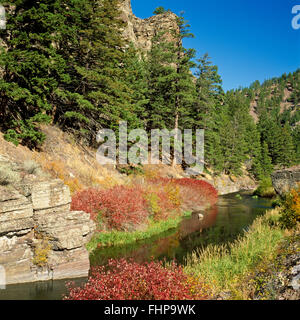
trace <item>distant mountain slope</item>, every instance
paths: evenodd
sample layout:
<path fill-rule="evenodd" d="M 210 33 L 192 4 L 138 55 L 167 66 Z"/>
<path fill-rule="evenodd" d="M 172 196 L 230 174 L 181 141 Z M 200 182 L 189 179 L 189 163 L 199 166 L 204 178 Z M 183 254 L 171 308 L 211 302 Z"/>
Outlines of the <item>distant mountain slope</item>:
<path fill-rule="evenodd" d="M 300 118 L 300 69 L 299 69 L 293 73 L 283 75 L 279 78 L 274 78 L 266 81 L 261 85 L 258 80 L 252 84 L 249 88 L 245 89 L 251 100 L 250 105 L 250 113 L 253 118 L 257 122 L 261 113 L 265 110 L 269 112 L 279 110 L 279 113 L 285 118 L 290 117 L 292 126 L 299 124 Z"/>

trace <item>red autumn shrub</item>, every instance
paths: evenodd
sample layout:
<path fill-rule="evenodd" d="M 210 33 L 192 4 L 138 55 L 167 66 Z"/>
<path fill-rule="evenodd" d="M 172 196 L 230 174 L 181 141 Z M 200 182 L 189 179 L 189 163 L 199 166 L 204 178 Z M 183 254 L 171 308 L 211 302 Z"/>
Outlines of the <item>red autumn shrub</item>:
<path fill-rule="evenodd" d="M 102 192 L 101 197 L 100 209 L 101 215 L 109 229 L 124 230 L 134 230 L 138 226 L 146 222 L 149 214 L 147 207 L 147 203 L 144 197 L 144 193 L 142 189 L 138 186 L 132 187 L 120 186 L 116 186 L 116 187 Z"/>
<path fill-rule="evenodd" d="M 92 219 L 96 221 L 100 218 L 107 228 L 119 230 L 133 230 L 138 226 L 144 223 L 148 217 L 147 203 L 144 197 L 143 189 L 136 187 L 117 186 L 108 190 L 89 189 L 79 192 L 73 196 L 71 207 L 72 210 L 81 210 L 90 213 Z"/>
<path fill-rule="evenodd" d="M 90 213 L 91 217 L 92 220 L 97 221 L 97 217 L 101 208 L 102 190 L 90 188 L 79 192 L 73 195 L 71 205 L 71 210 L 76 211 L 83 211 L 89 213 Z"/>
<path fill-rule="evenodd" d="M 68 295 L 63 299 L 68 300 L 194 300 L 198 299 L 201 300 L 205 298 L 205 294 L 202 285 L 183 273 L 182 268 L 174 263 L 171 264 L 169 268 L 164 267 L 161 262 L 153 262 L 141 264 L 123 259 L 120 260 L 110 260 L 107 267 L 102 266 L 93 268 L 87 283 L 80 287 L 72 287 L 71 283 L 67 284 L 68 291 Z"/>
<path fill-rule="evenodd" d="M 213 205 L 217 202 L 218 194 L 216 189 L 212 185 L 205 181 L 186 178 L 182 179 L 177 179 L 176 182 L 180 187 L 183 201 L 183 204 L 189 209 L 197 210 L 203 207 L 208 207 Z"/>
<path fill-rule="evenodd" d="M 158 179 L 152 179 L 150 183 L 162 185 L 167 185 L 171 183 L 179 186 L 180 190 L 180 196 L 181 206 L 183 210 L 187 210 L 196 211 L 204 207 L 208 207 L 213 205 L 217 202 L 218 194 L 216 189 L 212 185 L 205 181 L 192 179 L 188 178 L 180 179 L 156 178 Z"/>
<path fill-rule="evenodd" d="M 71 209 L 90 213 L 93 220 L 98 221 L 100 219 L 107 229 L 112 229 L 130 231 L 137 229 L 137 227 L 145 223 L 149 215 L 153 216 L 154 220 L 165 220 L 176 214 L 181 210 L 188 211 L 196 211 L 215 204 L 217 200 L 217 192 L 215 188 L 205 181 L 190 179 L 177 179 L 160 178 L 147 181 L 143 186 L 137 185 L 132 187 L 124 186 L 117 186 L 107 190 L 89 189 L 76 193 L 72 199 Z"/>

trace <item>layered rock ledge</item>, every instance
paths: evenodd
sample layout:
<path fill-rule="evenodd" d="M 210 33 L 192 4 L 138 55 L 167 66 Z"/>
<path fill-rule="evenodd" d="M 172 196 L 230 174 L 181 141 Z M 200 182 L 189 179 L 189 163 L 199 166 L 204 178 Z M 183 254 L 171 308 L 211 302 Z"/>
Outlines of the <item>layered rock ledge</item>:
<path fill-rule="evenodd" d="M 283 195 L 289 191 L 291 189 L 296 187 L 298 186 L 296 185 L 300 183 L 300 166 L 296 166 L 291 168 L 277 171 L 272 174 L 271 176 L 272 178 L 272 182 L 275 190 L 278 194 Z"/>
<path fill-rule="evenodd" d="M 59 180 L 52 180 L 48 181 L 33 181 L 29 183 L 22 183 L 13 186 L 0 186 L 0 265 L 5 269 L 6 279 L 6 284 L 11 284 L 40 281 L 81 277 L 88 276 L 90 265 L 88 252 L 84 246 L 90 239 L 95 229 L 95 224 L 90 219 L 89 213 L 81 212 L 74 212 L 70 211 L 71 198 L 69 188 Z"/>

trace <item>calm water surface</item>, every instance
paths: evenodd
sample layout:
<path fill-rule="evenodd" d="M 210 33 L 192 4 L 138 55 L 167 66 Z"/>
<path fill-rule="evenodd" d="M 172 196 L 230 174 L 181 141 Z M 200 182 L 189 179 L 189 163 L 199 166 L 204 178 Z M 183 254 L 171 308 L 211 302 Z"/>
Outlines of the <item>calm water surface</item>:
<path fill-rule="evenodd" d="M 200 247 L 204 247 L 210 244 L 217 244 L 231 242 L 244 232 L 257 216 L 262 215 L 267 209 L 271 208 L 271 200 L 261 198 L 255 199 L 246 194 L 242 194 L 242 199 L 238 198 L 236 193 L 219 197 L 218 203 L 212 208 L 203 213 L 205 218 L 199 222 L 198 213 L 193 214 L 192 217 L 184 219 L 178 228 L 159 235 L 146 241 L 139 242 L 133 245 L 99 249 L 90 257 L 92 265 L 101 265 L 106 263 L 109 258 L 131 258 L 138 262 L 142 262 L 151 260 L 151 258 L 168 260 L 175 259 L 179 262 L 183 263 L 187 254 Z M 65 282 L 71 280 L 58 280 L 56 281 L 41 282 L 17 285 L 11 285 L 7 286 L 6 290 L 0 290 L 0 300 L 4 299 L 35 300 L 60 300 L 65 293 L 66 295 Z M 86 279 L 74 279 L 76 286 L 85 283 Z"/>

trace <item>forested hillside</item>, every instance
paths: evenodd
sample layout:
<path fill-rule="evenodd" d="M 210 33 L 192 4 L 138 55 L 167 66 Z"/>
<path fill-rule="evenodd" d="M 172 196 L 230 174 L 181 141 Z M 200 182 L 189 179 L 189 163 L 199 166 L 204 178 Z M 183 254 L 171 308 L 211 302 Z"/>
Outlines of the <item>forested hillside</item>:
<path fill-rule="evenodd" d="M 244 166 L 257 178 L 261 179 L 270 174 L 274 167 L 286 167 L 300 162 L 299 104 L 300 100 L 300 71 L 267 81 L 261 85 L 257 81 L 248 88 L 224 92 L 218 70 L 207 54 L 197 60 L 195 50 L 183 47 L 183 39 L 193 37 L 183 16 L 177 18 L 177 29 L 160 32 L 154 37 L 150 51 L 146 53 L 137 50 L 134 45 L 124 38 L 120 30 L 126 27 L 125 22 L 120 20 L 119 0 L 103 0 L 99 2 L 88 0 L 71 1 L 57 0 L 39 2 L 21 1 L 11 1 L 14 6 L 7 6 L 7 29 L 0 31 L 1 42 L 0 53 L 0 128 L 7 140 L 15 144 L 21 143 L 33 148 L 39 148 L 45 137 L 38 127 L 43 123 L 54 124 L 74 134 L 78 142 L 96 147 L 96 133 L 101 127 L 117 130 L 120 120 L 128 121 L 128 128 L 163 129 L 205 129 L 205 154 L 206 168 L 218 173 L 241 174 Z M 166 13 L 162 7 L 154 13 L 160 15 Z"/>
<path fill-rule="evenodd" d="M 272 171 L 274 167 L 287 167 L 299 163 L 300 155 L 299 151 L 300 145 L 299 127 L 300 115 L 299 95 L 300 79 L 300 69 L 296 72 L 266 81 L 262 85 L 257 81 L 253 83 L 250 87 L 227 92 L 224 96 L 224 101 L 217 106 L 218 110 L 215 115 L 212 123 L 216 124 L 218 119 L 223 118 L 219 121 L 224 125 L 229 116 L 228 124 L 224 126 L 224 136 L 222 133 L 222 124 L 216 128 L 217 133 L 216 137 L 223 138 L 222 143 L 223 146 L 232 145 L 232 147 L 226 147 L 229 153 L 227 159 L 231 157 L 231 168 L 222 163 L 222 156 L 227 154 L 221 151 L 221 156 L 214 159 L 216 161 L 220 160 L 220 168 L 226 170 L 239 169 L 241 163 L 245 163 L 248 167 L 257 177 L 267 175 Z M 229 128 L 228 137 L 226 140 L 226 127 Z M 230 156 L 230 150 L 235 150 Z M 237 135 L 231 135 L 234 131 Z M 216 149 L 213 154 L 217 154 Z"/>

